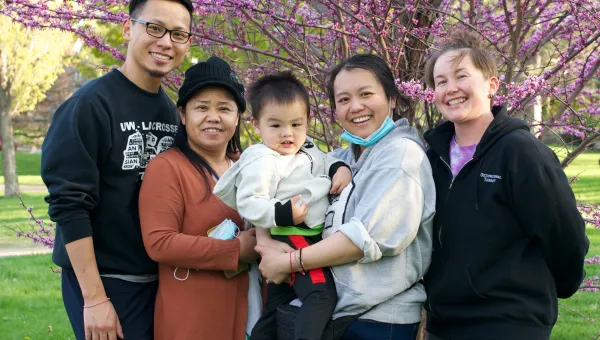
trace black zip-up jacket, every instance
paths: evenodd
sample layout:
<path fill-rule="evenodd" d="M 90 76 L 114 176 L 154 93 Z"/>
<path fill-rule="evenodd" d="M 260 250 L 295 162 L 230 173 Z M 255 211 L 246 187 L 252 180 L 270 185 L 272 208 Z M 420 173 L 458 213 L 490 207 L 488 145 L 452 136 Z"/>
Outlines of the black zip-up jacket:
<path fill-rule="evenodd" d="M 467 162 L 454 179 L 450 167 L 449 153 L 450 141 L 454 134 L 454 124 L 447 122 L 426 133 L 425 138 L 429 145 L 428 156 L 432 166 L 437 196 L 434 230 L 432 264 L 424 279 L 428 300 L 426 306 L 428 310 L 427 328 L 429 332 L 444 339 L 479 340 L 485 339 L 522 340 L 548 339 L 557 318 L 557 298 L 568 298 L 577 291 L 584 277 L 583 262 L 589 246 L 584 224 L 568 181 L 555 154 L 531 134 L 526 122 L 508 116 L 504 107 L 493 107 L 494 119 L 484 134 L 471 161 Z"/>

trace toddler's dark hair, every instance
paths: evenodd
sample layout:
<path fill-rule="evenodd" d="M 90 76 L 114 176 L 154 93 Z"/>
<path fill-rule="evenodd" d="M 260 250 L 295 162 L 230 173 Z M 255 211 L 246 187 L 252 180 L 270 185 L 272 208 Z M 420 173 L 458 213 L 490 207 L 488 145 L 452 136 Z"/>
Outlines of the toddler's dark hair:
<path fill-rule="evenodd" d="M 265 105 L 269 103 L 274 103 L 282 105 L 287 105 L 299 100 L 305 104 L 307 118 L 309 118 L 309 94 L 305 87 L 294 75 L 291 71 L 284 71 L 275 74 L 267 75 L 255 81 L 250 87 L 248 96 L 252 112 L 252 117 L 256 120 L 260 119 L 261 112 Z"/>

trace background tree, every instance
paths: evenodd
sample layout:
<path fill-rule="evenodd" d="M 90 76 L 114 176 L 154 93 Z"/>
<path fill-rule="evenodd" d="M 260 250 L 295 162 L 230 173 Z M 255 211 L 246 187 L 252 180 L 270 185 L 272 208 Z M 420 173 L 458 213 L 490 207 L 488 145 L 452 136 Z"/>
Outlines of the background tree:
<path fill-rule="evenodd" d="M 2 29 L 0 36 L 0 135 L 3 141 L 3 172 L 5 183 L 5 196 L 13 196 L 19 191 L 11 117 L 34 109 L 37 103 L 44 99 L 45 93 L 53 84 L 59 73 L 63 72 L 67 60 L 66 56 L 72 46 L 72 39 L 69 35 L 53 30 L 37 30 L 24 27 L 18 23 L 13 23 L 8 17 L 0 16 L 0 25 Z"/>
<path fill-rule="evenodd" d="M 193 28 L 196 44 L 210 54 L 217 54 L 234 61 L 247 83 L 265 72 L 290 68 L 302 75 L 311 91 L 312 114 L 314 119 L 310 135 L 329 145 L 336 145 L 340 128 L 332 117 L 324 90 L 326 71 L 341 59 L 357 52 L 372 52 L 383 56 L 393 68 L 403 97 L 400 113 L 423 131 L 442 119 L 431 104 L 432 92 L 424 87 L 420 81 L 428 50 L 451 29 L 466 29 L 478 32 L 500 62 L 502 89 L 495 103 L 509 105 L 510 113 L 527 117 L 538 131 L 546 129 L 559 136 L 567 135 L 574 148 L 567 148 L 568 155 L 563 161 L 563 167 L 600 138 L 598 123 L 598 84 L 590 82 L 597 77 L 600 64 L 599 50 L 600 2 L 593 0 L 383 0 L 326 0 L 320 1 L 268 0 L 196 0 L 195 10 L 199 18 Z M 36 27 L 54 27 L 75 33 L 89 46 L 103 53 L 110 53 L 117 61 L 123 58 L 118 34 L 98 34 L 97 23 L 120 23 L 128 17 L 123 11 L 127 0 L 99 1 L 63 1 L 50 6 L 40 0 L 19 0 L 7 4 L 0 12 L 27 26 Z M 181 74 L 176 74 L 166 82 L 174 87 L 181 81 Z"/>
<path fill-rule="evenodd" d="M 32 150 L 38 150 L 41 146 L 54 114 L 58 107 L 63 103 L 65 99 L 71 96 L 73 92 L 83 85 L 88 78 L 83 76 L 79 69 L 74 66 L 66 66 L 63 73 L 60 74 L 49 90 L 45 92 L 45 98 L 36 105 L 34 109 L 11 117 L 11 121 L 13 125 L 13 134 L 15 142 Z"/>
<path fill-rule="evenodd" d="M 329 108 L 325 87 L 327 70 L 345 57 L 359 52 L 378 53 L 392 66 L 401 94 L 400 114 L 422 131 L 432 127 L 442 119 L 432 104 L 433 92 L 420 81 L 428 54 L 449 30 L 464 29 L 476 31 L 499 61 L 501 88 L 494 103 L 507 105 L 511 114 L 527 118 L 536 131 L 554 135 L 564 148 L 563 168 L 600 139 L 600 85 L 597 79 L 600 74 L 600 2 L 596 0 L 323 0 L 319 1 L 275 0 L 194 0 L 196 23 L 193 27 L 197 49 L 192 49 L 191 56 L 217 54 L 231 61 L 247 84 L 266 72 L 291 68 L 305 80 L 311 96 L 311 135 L 328 147 L 339 145 L 338 135 L 341 129 Z M 109 23 L 119 24 L 128 18 L 125 9 L 128 0 L 104 0 L 50 2 L 38 0 L 8 1 L 0 12 L 14 21 L 33 28 L 56 28 L 76 34 L 85 44 L 101 53 L 113 55 L 109 59 L 116 61 L 123 60 L 122 43 L 116 34 L 104 34 L 96 28 Z M 595 206 L 581 206 L 582 212 L 589 222 L 600 226 L 600 217 Z M 175 72 L 165 82 L 174 90 L 181 81 L 182 72 Z M 248 137 L 252 137 L 250 124 L 245 124 Z M 181 69 L 190 64 L 188 59 Z"/>

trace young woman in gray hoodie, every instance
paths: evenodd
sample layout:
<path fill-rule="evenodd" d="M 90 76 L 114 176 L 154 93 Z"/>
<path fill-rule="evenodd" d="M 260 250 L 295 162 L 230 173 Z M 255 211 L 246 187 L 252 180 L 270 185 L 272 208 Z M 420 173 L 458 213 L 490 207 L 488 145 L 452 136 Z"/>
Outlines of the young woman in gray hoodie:
<path fill-rule="evenodd" d="M 392 72 L 383 59 L 374 55 L 360 54 L 343 61 L 331 71 L 328 85 L 330 102 L 344 131 L 342 138 L 350 143 L 350 148 L 334 150 L 334 156 L 348 164 L 352 170 L 353 180 L 333 201 L 327 212 L 322 241 L 303 249 L 300 264 L 290 260 L 290 255 L 278 249 L 257 246 L 262 256 L 260 270 L 266 278 L 277 283 L 285 281 L 292 272 L 330 266 L 332 270 L 338 293 L 338 302 L 333 317 L 335 326 L 338 320 L 350 320 L 340 339 L 393 339 L 412 340 L 416 338 L 422 305 L 426 299 L 425 290 L 419 281 L 429 267 L 432 249 L 432 225 L 435 208 L 435 191 L 431 168 L 416 130 L 405 119 L 391 120 L 397 118 L 396 107 L 400 99 Z"/>

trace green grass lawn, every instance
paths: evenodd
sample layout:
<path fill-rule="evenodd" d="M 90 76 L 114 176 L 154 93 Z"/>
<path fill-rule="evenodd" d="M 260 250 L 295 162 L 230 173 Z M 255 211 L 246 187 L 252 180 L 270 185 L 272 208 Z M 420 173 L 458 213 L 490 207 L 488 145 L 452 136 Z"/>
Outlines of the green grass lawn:
<path fill-rule="evenodd" d="M 44 184 L 40 175 L 18 175 L 19 186 L 20 185 L 40 186 L 44 186 L 46 184 Z M 0 184 L 4 184 L 4 176 L 0 177 Z"/>
<path fill-rule="evenodd" d="M 573 340 L 594 339 L 600 335 L 600 312 L 599 308 L 600 304 L 600 293 L 588 292 L 584 292 L 580 291 L 570 298 L 565 300 L 559 300 L 559 314 L 558 321 L 552 333 L 552 339 L 562 340 L 563 339 Z M 600 253 L 600 230 L 588 228 L 587 233 L 590 243 L 590 248 L 588 252 L 588 258 Z M 585 269 L 588 277 L 600 276 L 600 266 L 585 264 Z"/>
<path fill-rule="evenodd" d="M 11 248 L 27 246 L 33 245 L 30 240 L 15 237 L 15 233 L 7 227 L 17 230 L 20 228 L 24 231 L 31 231 L 28 220 L 29 214 L 24 207 L 19 206 L 19 201 L 17 197 L 4 197 L 2 191 L 0 198 L 0 249 L 7 248 Z M 47 205 L 44 200 L 45 193 L 23 193 L 22 197 L 27 207 L 33 207 L 33 213 L 36 218 L 50 222 L 47 213 Z"/>
<path fill-rule="evenodd" d="M 17 171 L 19 179 L 19 184 L 24 185 L 44 185 L 43 181 L 42 181 L 40 176 L 41 162 L 41 153 L 16 152 Z M 0 150 L 0 184 L 4 184 L 4 180 L 2 168 L 2 153 Z"/>
<path fill-rule="evenodd" d="M 0 258 L 0 285 L 3 287 L 0 292 L 0 338 L 20 340 L 25 339 L 68 339 L 73 337 L 67 317 L 63 307 L 60 292 L 60 278 L 49 269 L 53 266 L 50 255 L 35 255 L 29 256 L 6 258 Z M 560 300 L 559 317 L 552 336 L 552 340 L 574 340 L 591 339 L 600 334 L 600 312 L 597 308 L 600 304 L 600 293 L 579 292 L 571 298 L 566 300 Z M 591 229 L 587 231 L 591 241 L 590 255 L 600 254 L 600 230 Z M 600 270 L 598 266 L 586 265 L 586 271 L 591 275 L 600 275 Z M 52 332 L 48 332 L 51 326 Z"/>
<path fill-rule="evenodd" d="M 52 263 L 50 255 L 35 255 L 18 257 L 0 258 L 0 316 L 0 338 L 4 340 L 19 340 L 56 339 L 65 340 L 74 338 L 62 301 L 59 275 L 51 271 L 51 267 L 55 267 Z"/>
<path fill-rule="evenodd" d="M 14 236 L 14 232 L 5 227 L 16 229 L 20 228 L 26 231 L 30 228 L 27 222 L 29 215 L 23 207 L 19 206 L 19 201 L 17 197 L 5 198 L 3 190 L 0 193 L 0 249 L 31 246 L 31 241 L 24 239 L 19 239 Z M 40 176 L 41 153 L 16 152 L 16 156 L 18 176 L 20 185 L 38 185 L 43 186 L 44 184 Z M 23 192 L 21 195 L 26 205 L 34 207 L 34 215 L 38 218 L 47 220 L 47 205 L 43 199 L 46 193 Z M 2 175 L 2 152 L 0 152 L 0 184 L 4 184 L 4 178 Z"/>
<path fill-rule="evenodd" d="M 599 162 L 600 158 L 600 151 L 589 151 L 576 158 L 577 159 L 564 170 L 568 177 L 578 176 L 579 180 L 573 184 L 573 189 L 578 200 L 589 203 L 600 203 L 600 166 Z M 555 150 L 559 156 L 563 154 L 560 150 Z"/>
<path fill-rule="evenodd" d="M 35 175 L 39 176 L 40 172 L 41 164 L 41 153 L 18 152 L 16 153 L 17 169 L 17 173 L 20 175 Z M 0 175 L 2 175 L 2 151 L 0 151 Z"/>

